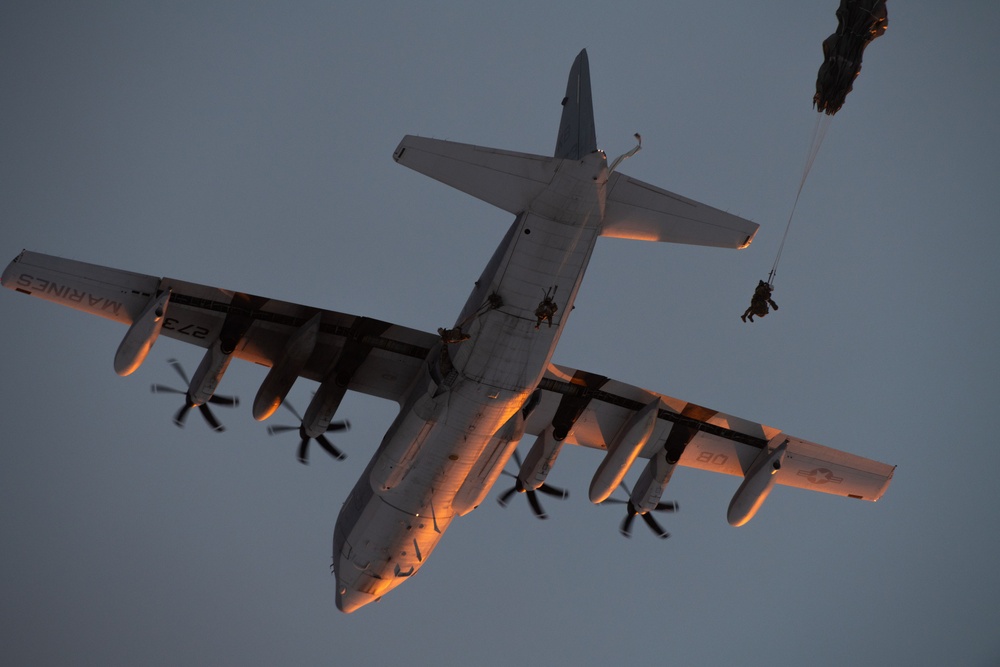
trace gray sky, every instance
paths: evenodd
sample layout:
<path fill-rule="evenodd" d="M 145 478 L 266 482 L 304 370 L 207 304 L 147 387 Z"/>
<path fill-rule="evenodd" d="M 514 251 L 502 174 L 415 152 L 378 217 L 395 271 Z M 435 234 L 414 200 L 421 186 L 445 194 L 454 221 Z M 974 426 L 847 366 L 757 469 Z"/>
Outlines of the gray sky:
<path fill-rule="evenodd" d="M 599 144 L 613 158 L 641 131 L 645 149 L 621 168 L 630 175 L 756 220 L 763 228 L 744 253 L 606 239 L 598 247 L 555 360 L 785 429 L 800 437 L 898 465 L 893 485 L 877 505 L 779 487 L 748 527 L 730 529 L 724 513 L 739 480 L 686 469 L 676 474 L 666 493 L 683 511 L 665 520 L 672 539 L 660 542 L 638 524 L 631 542 L 618 536 L 621 508 L 590 506 L 585 490 L 601 456 L 593 451 L 565 450 L 549 481 L 572 490 L 567 502 L 546 500 L 550 521 L 534 521 L 522 496 L 505 511 L 491 500 L 455 524 L 418 577 L 351 617 L 336 612 L 329 566 L 332 529 L 339 507 L 394 416 L 395 405 L 352 394 L 341 410 L 355 427 L 336 441 L 350 456 L 339 464 L 316 451 L 308 468 L 295 462 L 296 437 L 270 438 L 248 411 L 265 369 L 234 363 L 219 391 L 245 400 L 237 411 L 217 410 L 228 432 L 214 435 L 194 413 L 183 431 L 170 424 L 179 400 L 149 393 L 150 383 L 179 384 L 165 360 L 176 356 L 192 371 L 201 352 L 163 339 L 136 375 L 118 379 L 111 362 L 125 328 L 7 291 L 0 295 L 0 371 L 5 382 L 0 476 L 0 658 L 8 664 L 312 664 L 365 660 L 373 664 L 840 664 L 988 665 L 1000 659 L 996 410 L 1000 164 L 997 128 L 1000 4 L 889 2 L 890 30 L 868 48 L 854 91 L 832 123 L 802 195 L 776 280 L 778 312 L 751 326 L 738 320 L 758 279 L 772 266 L 817 120 L 810 103 L 823 39 L 835 29 L 837 0 L 807 3 L 369 3 L 361 10 L 320 3 L 3 3 L 0 10 L 0 253 L 9 262 L 22 248 L 370 316 L 428 330 L 451 323 L 510 221 L 508 215 L 392 163 L 391 151 L 406 133 L 551 154 L 568 67 L 581 47 L 589 49 Z M 312 387 L 299 382 L 290 397 L 302 409 Z"/>

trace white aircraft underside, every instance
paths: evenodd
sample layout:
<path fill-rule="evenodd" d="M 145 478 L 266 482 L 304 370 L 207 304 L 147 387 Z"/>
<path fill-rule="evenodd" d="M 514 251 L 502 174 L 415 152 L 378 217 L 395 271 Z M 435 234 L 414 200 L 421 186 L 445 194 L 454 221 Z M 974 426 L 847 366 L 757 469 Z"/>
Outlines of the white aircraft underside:
<path fill-rule="evenodd" d="M 649 459 L 630 498 L 629 513 L 641 516 L 655 508 L 676 466 L 695 467 L 743 477 L 727 514 L 733 526 L 751 519 L 775 483 L 870 500 L 881 498 L 891 479 L 894 467 L 795 438 L 775 429 L 592 374 L 556 366 L 551 360 L 598 238 L 605 236 L 738 248 L 748 246 L 758 225 L 612 171 L 596 146 L 587 56 L 581 51 L 571 70 L 554 158 L 408 136 L 393 153 L 396 161 L 515 214 L 516 218 L 479 280 L 453 328 L 430 334 L 374 320 L 171 279 L 138 274 L 25 251 L 3 272 L 3 286 L 130 325 L 115 357 L 115 370 L 124 375 L 136 370 L 160 334 L 206 348 L 205 356 L 190 382 L 186 398 L 192 407 L 208 402 L 233 357 L 271 367 L 254 401 L 254 418 L 267 419 L 280 404 L 298 376 L 321 383 L 301 423 L 303 437 L 323 437 L 347 389 L 398 401 L 402 409 L 341 509 L 334 532 L 333 557 L 337 607 L 348 613 L 377 599 L 419 571 L 455 517 L 469 513 L 483 501 L 523 436 L 537 436 L 517 476 L 520 491 L 540 488 L 564 443 L 600 448 L 607 452 L 590 485 L 591 501 L 604 501 L 637 458 Z"/>

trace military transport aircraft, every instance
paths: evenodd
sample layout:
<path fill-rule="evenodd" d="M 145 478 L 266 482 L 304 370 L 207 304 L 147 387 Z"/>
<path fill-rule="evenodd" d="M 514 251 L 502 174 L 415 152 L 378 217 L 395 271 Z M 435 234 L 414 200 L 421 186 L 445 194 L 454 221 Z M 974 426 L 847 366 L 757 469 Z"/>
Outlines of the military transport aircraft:
<path fill-rule="evenodd" d="M 270 367 L 253 403 L 253 417 L 263 421 L 275 412 L 298 376 L 319 383 L 299 429 L 304 442 L 322 439 L 348 389 L 399 402 L 400 411 L 341 509 L 334 531 L 333 554 L 337 608 L 349 613 L 377 599 L 414 575 L 430 556 L 454 518 L 470 513 L 484 500 L 524 435 L 535 437 L 516 478 L 518 491 L 540 490 L 564 443 L 606 451 L 588 489 L 591 502 L 607 500 L 637 458 L 648 459 L 628 501 L 626 521 L 654 510 L 677 465 L 743 477 L 728 509 L 729 523 L 741 526 L 755 514 L 775 483 L 873 501 L 886 492 L 894 467 L 811 443 L 772 428 L 594 374 L 550 362 L 598 238 L 603 236 L 733 248 L 747 247 L 758 225 L 619 173 L 597 147 L 586 50 L 580 53 L 571 67 L 554 157 L 526 154 L 406 135 L 392 156 L 402 164 L 510 212 L 515 218 L 453 326 L 430 334 L 385 322 L 182 281 L 151 276 L 24 251 L 2 273 L 3 286 L 129 325 L 114 358 L 115 371 L 124 376 L 137 369 L 160 334 L 207 350 L 186 391 L 187 408 L 207 406 L 233 357 Z"/>

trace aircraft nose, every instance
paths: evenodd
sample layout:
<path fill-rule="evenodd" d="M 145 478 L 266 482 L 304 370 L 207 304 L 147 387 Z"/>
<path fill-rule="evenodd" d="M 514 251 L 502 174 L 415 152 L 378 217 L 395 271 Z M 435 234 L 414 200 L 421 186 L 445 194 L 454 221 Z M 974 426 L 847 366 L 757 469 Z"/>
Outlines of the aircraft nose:
<path fill-rule="evenodd" d="M 339 584 L 336 596 L 336 605 L 339 610 L 345 613 L 350 613 L 374 600 L 373 597 L 369 595 L 353 590 Z"/>
<path fill-rule="evenodd" d="M 341 558 L 338 563 L 339 567 L 335 568 L 336 594 L 335 600 L 337 608 L 344 613 L 351 613 L 357 609 L 375 600 L 375 596 L 357 590 L 358 578 L 351 576 L 353 570 L 346 558 Z"/>

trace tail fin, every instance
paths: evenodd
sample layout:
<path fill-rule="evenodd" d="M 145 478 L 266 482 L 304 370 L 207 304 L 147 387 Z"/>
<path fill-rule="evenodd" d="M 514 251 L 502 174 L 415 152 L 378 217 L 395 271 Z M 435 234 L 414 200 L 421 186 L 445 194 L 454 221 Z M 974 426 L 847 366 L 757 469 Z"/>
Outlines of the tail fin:
<path fill-rule="evenodd" d="M 594 118 L 588 57 L 585 49 L 579 53 L 572 66 L 567 84 L 566 95 L 562 102 L 563 109 L 554 157 L 558 158 L 578 160 L 597 150 L 595 122 Z"/>

